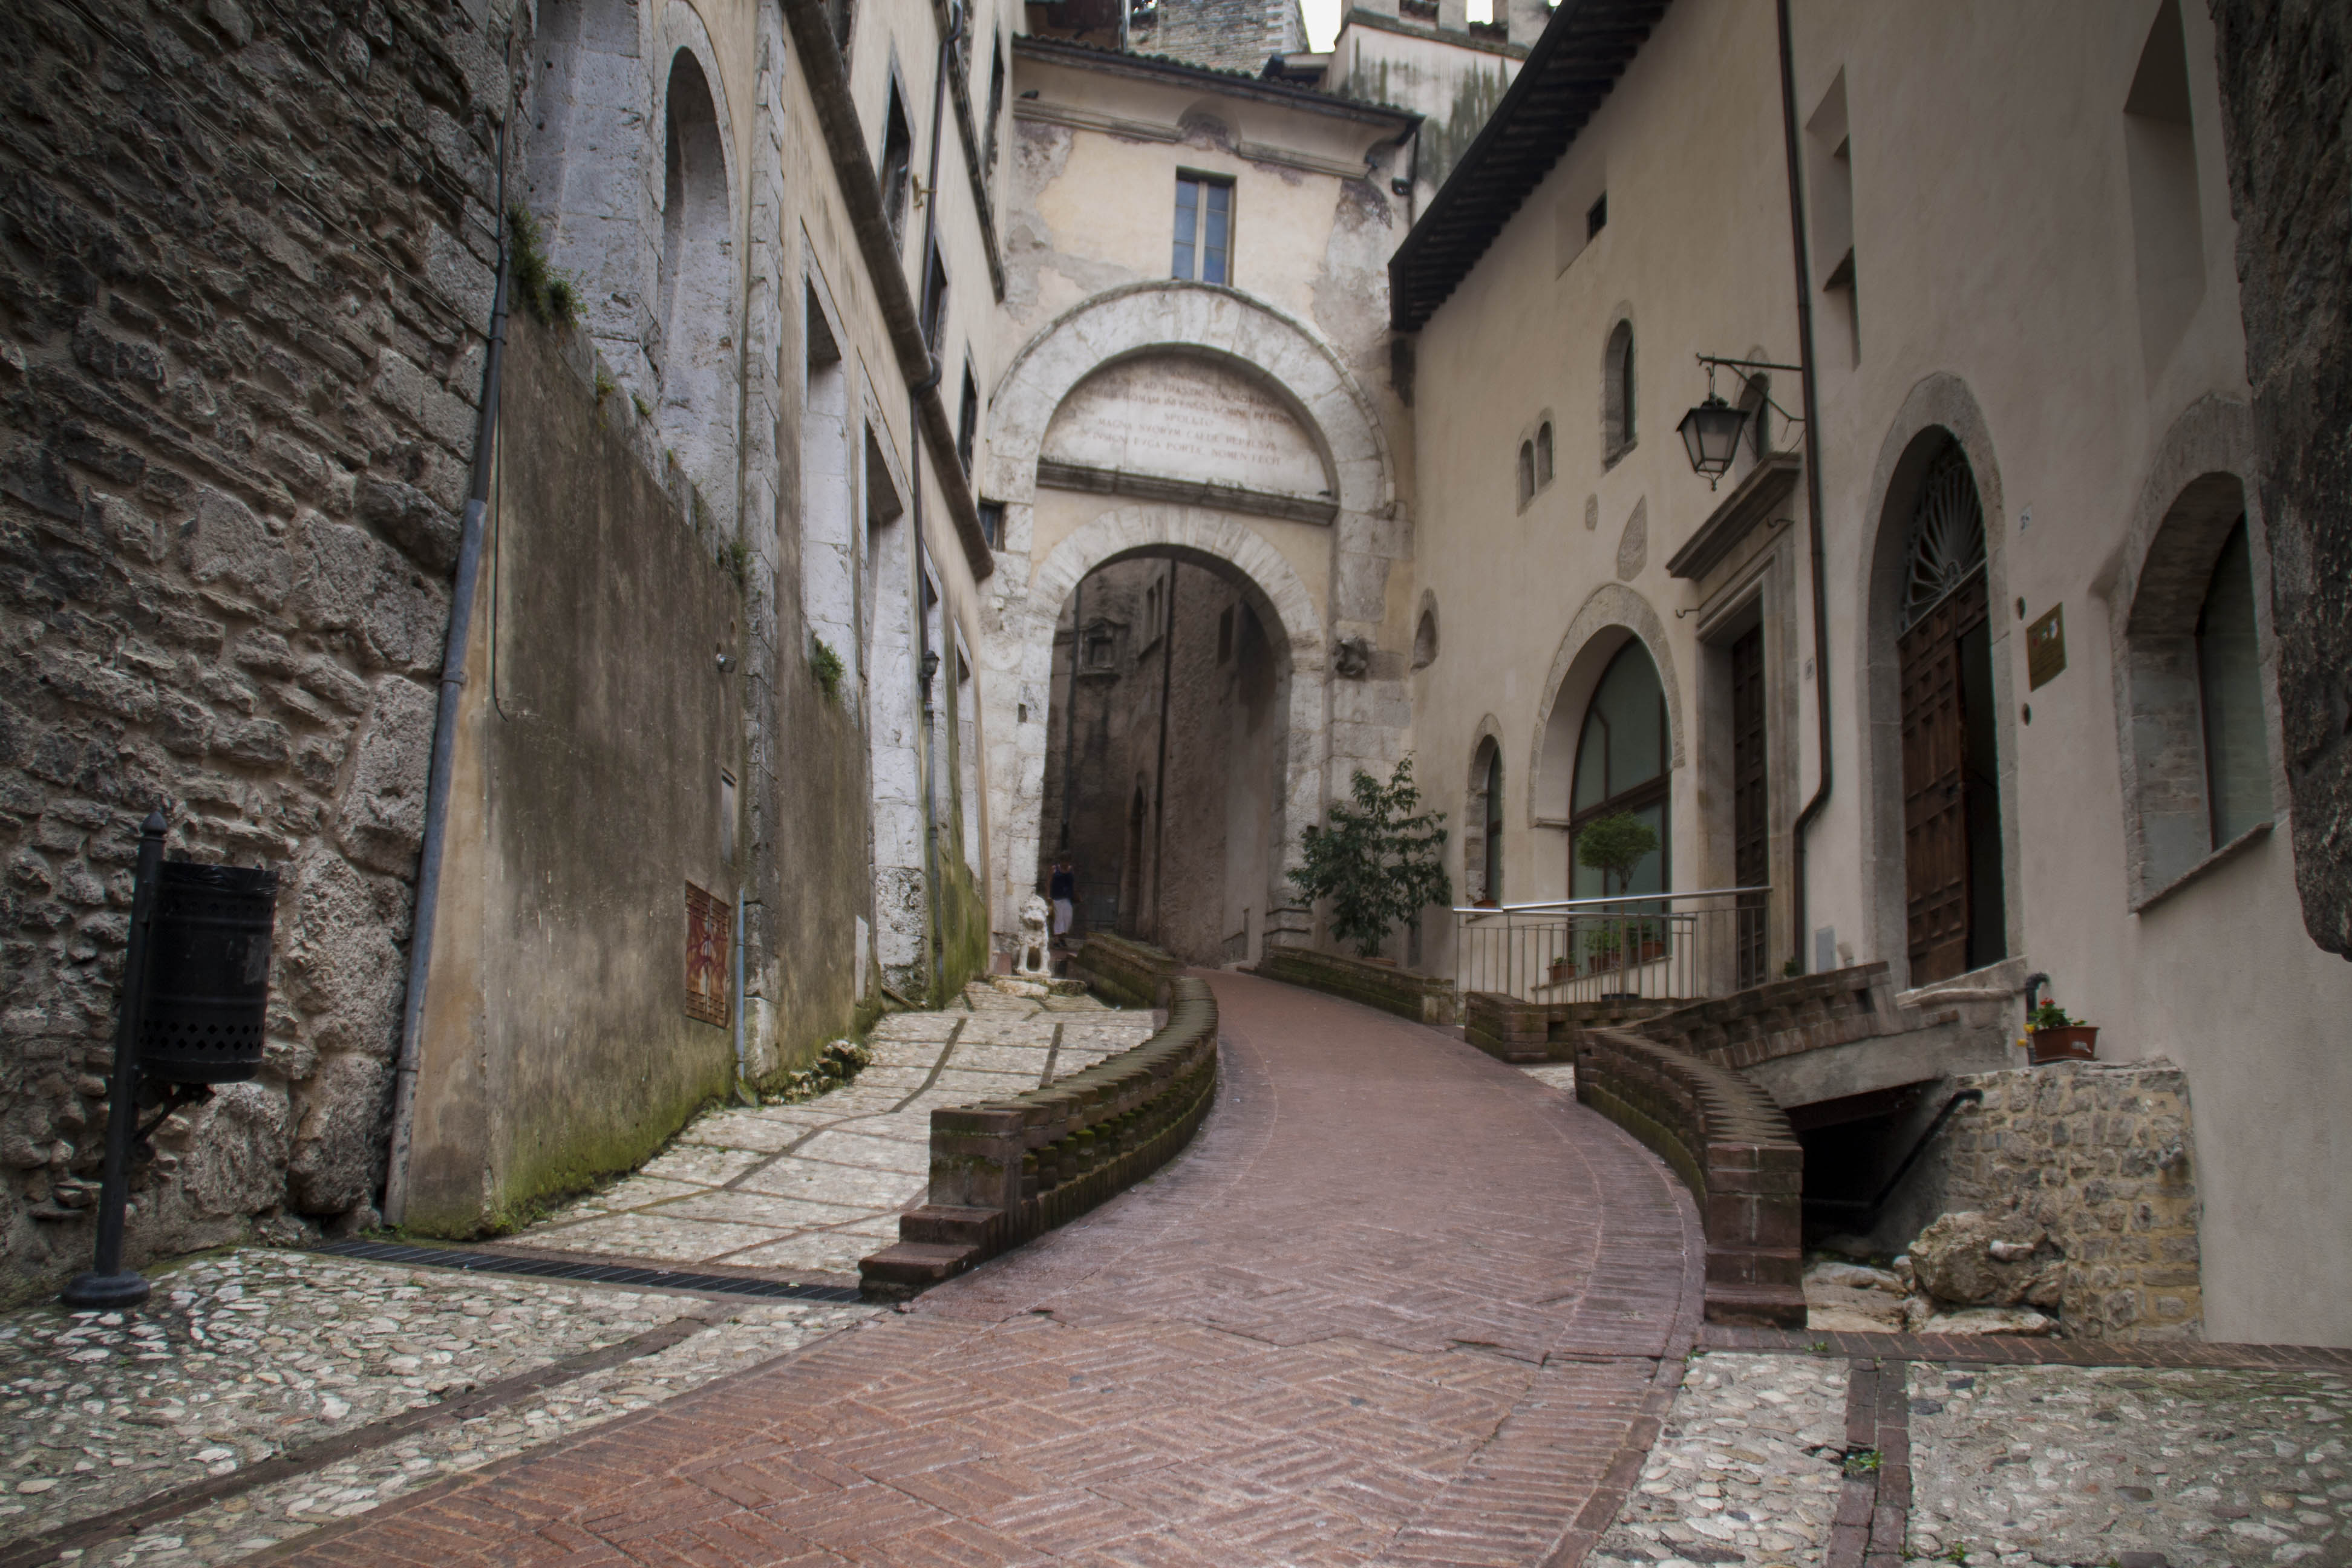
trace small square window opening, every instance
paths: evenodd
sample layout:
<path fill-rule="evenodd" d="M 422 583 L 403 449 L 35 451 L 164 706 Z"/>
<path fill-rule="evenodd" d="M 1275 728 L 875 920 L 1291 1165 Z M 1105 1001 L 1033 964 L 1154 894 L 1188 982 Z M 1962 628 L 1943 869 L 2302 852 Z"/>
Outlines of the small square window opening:
<path fill-rule="evenodd" d="M 1588 243 L 1600 233 L 1606 225 L 1608 216 L 1605 191 L 1590 207 L 1586 216 Z"/>

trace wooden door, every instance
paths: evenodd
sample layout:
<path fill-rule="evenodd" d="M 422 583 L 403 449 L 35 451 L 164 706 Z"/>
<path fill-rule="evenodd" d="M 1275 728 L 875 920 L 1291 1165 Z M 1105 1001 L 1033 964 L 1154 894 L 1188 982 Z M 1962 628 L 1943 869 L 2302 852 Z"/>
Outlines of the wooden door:
<path fill-rule="evenodd" d="M 1762 888 L 1769 880 L 1769 827 L 1766 753 L 1766 706 L 1762 630 L 1759 625 L 1735 640 L 1730 647 L 1734 881 L 1741 888 Z M 1750 892 L 1738 897 L 1738 987 L 1744 988 L 1762 984 L 1766 977 L 1766 894 Z"/>
<path fill-rule="evenodd" d="M 1968 813 L 1969 787 L 1965 767 L 1966 711 L 1961 667 L 1961 637 L 1987 618 L 1987 588 L 1980 571 L 1934 605 L 1899 638 L 1906 903 L 1911 985 L 1920 985 L 1963 973 L 1968 966 L 1970 902 Z"/>

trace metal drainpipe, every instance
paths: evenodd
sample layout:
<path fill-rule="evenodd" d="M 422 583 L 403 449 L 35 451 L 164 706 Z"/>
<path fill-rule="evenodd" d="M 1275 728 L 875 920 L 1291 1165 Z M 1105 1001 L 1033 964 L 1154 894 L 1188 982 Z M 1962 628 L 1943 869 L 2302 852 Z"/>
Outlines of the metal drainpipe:
<path fill-rule="evenodd" d="M 931 762 L 929 684 L 921 674 L 923 657 L 930 653 L 927 610 L 922 599 L 926 587 L 920 398 L 938 386 L 944 374 L 937 342 L 927 343 L 930 357 L 927 376 L 908 388 L 908 415 L 914 578 L 912 591 L 916 634 L 916 678 L 918 700 L 922 716 L 924 847 L 927 916 L 924 950 L 929 973 L 927 989 L 936 989 L 940 976 L 940 950 L 935 780 Z M 953 49 L 963 31 L 964 16 L 961 5 L 951 5 L 948 30 L 941 38 L 936 72 L 932 134 L 925 195 L 925 228 L 918 262 L 922 277 L 918 328 L 929 324 L 934 300 L 934 274 L 930 260 L 935 249 L 939 200 L 939 174 L 947 79 Z"/>
<path fill-rule="evenodd" d="M 508 125 L 499 127 L 499 262 L 488 331 L 471 483 L 462 517 L 460 552 L 456 571 L 428 775 L 428 793 L 410 950 L 402 1038 L 394 1087 L 394 1115 L 382 1213 L 386 1225 L 398 1226 L 404 1219 L 425 1005 L 445 847 L 456 731 L 463 689 L 494 456 L 510 289 L 510 258 L 506 231 L 505 174 Z"/>
<path fill-rule="evenodd" d="M 1809 520 L 1819 778 L 1816 791 L 1793 822 L 1791 834 L 1792 936 L 1800 973 L 1809 971 L 1805 834 L 1828 802 L 1832 784 L 1832 745 L 1830 719 L 1824 542 L 1813 321 L 1801 173 L 1801 149 L 1794 85 L 1790 0 L 1776 0 L 1781 98 L 1800 336 L 1801 384 L 1805 430 L 1805 468 Z"/>

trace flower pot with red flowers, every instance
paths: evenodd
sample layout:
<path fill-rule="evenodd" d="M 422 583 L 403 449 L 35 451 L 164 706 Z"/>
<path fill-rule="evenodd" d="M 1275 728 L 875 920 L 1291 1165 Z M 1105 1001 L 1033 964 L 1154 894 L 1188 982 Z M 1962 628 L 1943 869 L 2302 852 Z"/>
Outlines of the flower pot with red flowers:
<path fill-rule="evenodd" d="M 2044 1002 L 2036 1007 L 2029 1022 L 2032 1059 L 2035 1066 L 2062 1061 L 2095 1059 L 2097 1028 L 2073 1018 L 2053 1002 Z"/>

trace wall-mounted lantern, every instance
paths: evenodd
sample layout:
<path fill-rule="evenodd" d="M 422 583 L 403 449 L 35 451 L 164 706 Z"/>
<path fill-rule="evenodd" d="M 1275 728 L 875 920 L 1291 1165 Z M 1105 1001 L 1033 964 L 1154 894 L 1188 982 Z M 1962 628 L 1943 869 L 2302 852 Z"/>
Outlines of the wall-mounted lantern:
<path fill-rule="evenodd" d="M 1777 405 L 1750 372 L 1782 371 L 1802 374 L 1800 366 L 1700 354 L 1695 356 L 1707 372 L 1708 388 L 1706 400 L 1687 412 L 1678 427 L 1694 470 L 1708 479 L 1712 490 L 1731 467 L 1752 411 L 1746 405 L 1746 391 L 1755 385 L 1761 407 L 1770 407 L 1785 424 L 1802 425 Z M 1718 366 L 1729 370 L 1741 380 L 1743 397 L 1740 407 L 1728 404 L 1715 392 L 1715 374 Z"/>
<path fill-rule="evenodd" d="M 1746 409 L 1733 407 L 1711 391 L 1702 404 L 1690 409 L 1678 426 L 1694 470 L 1709 479 L 1711 489 L 1731 467 L 1749 416 Z"/>

